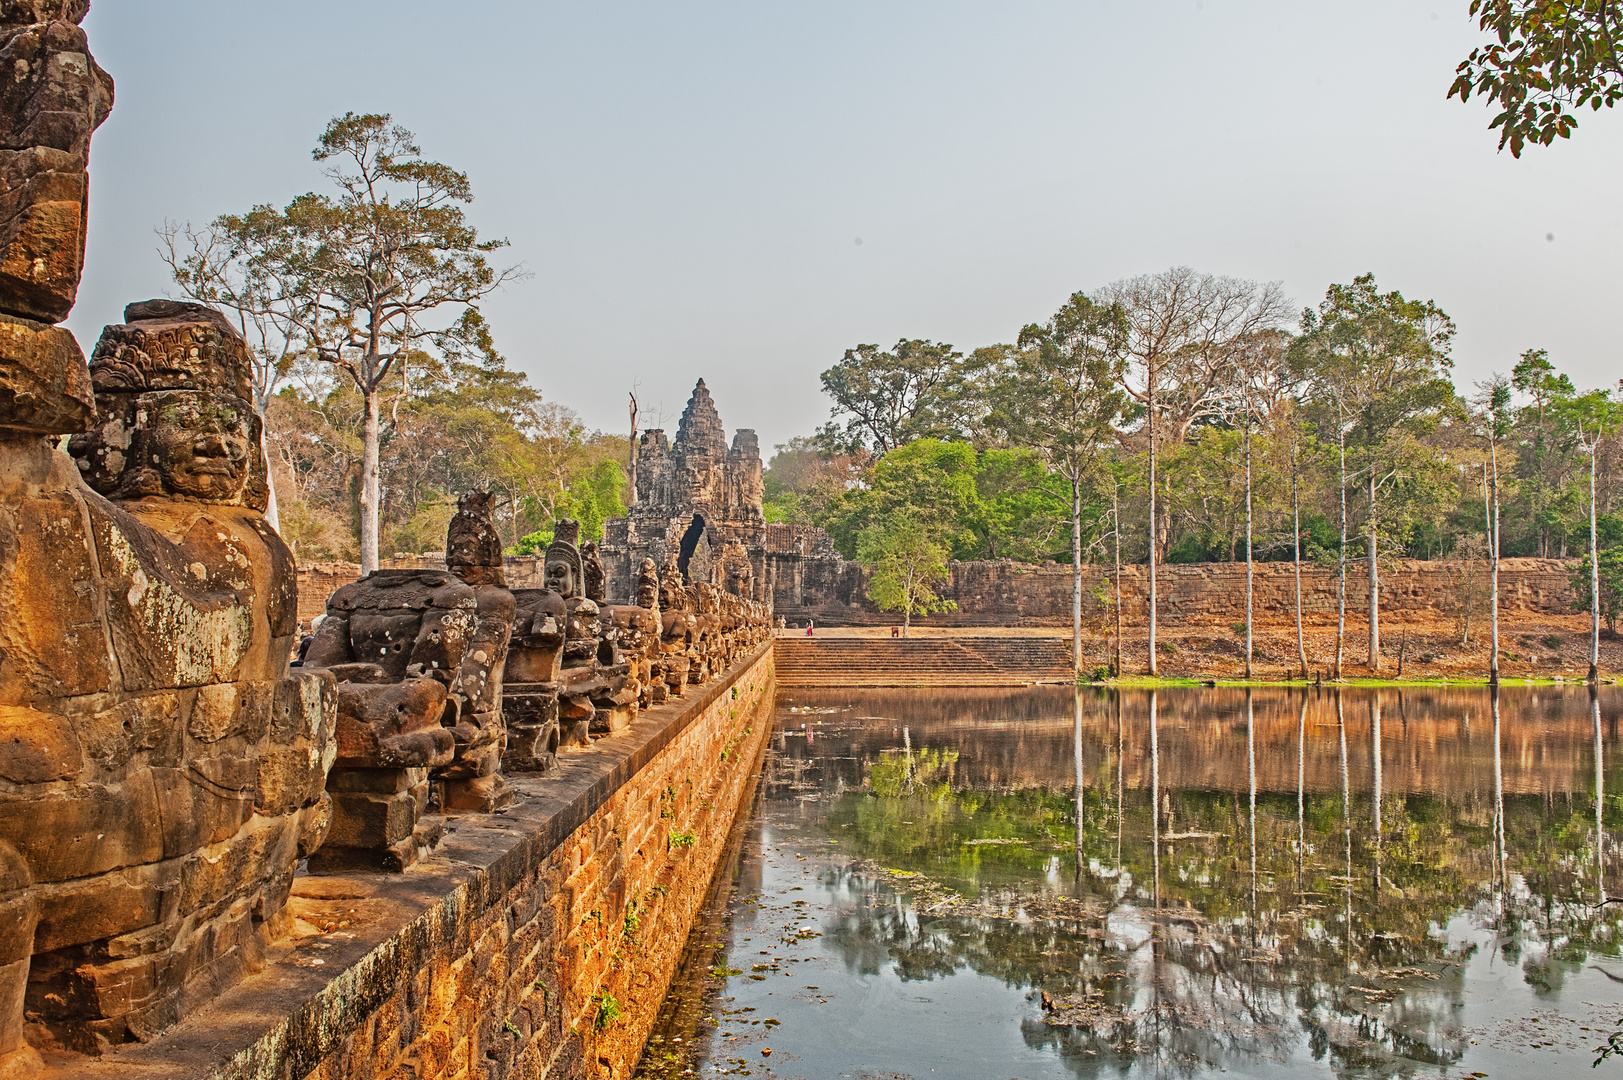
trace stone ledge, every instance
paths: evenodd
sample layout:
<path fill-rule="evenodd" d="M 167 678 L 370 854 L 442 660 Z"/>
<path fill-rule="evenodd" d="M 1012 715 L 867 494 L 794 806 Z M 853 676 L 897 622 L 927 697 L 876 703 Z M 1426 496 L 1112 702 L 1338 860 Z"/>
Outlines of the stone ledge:
<path fill-rule="evenodd" d="M 627 783 L 743 677 L 771 655 L 770 639 L 713 683 L 684 698 L 644 711 L 626 733 L 560 757 L 558 770 L 544 777 L 518 775 L 508 778 L 522 796 L 515 807 L 501 814 L 429 816 L 445 825 L 448 833 L 433 855 L 401 874 L 355 873 L 299 877 L 294 894 L 357 900 L 364 910 L 354 925 L 332 932 L 280 941 L 270 949 L 265 968 L 227 989 L 217 1000 L 147 1044 L 119 1046 L 97 1059 L 57 1051 L 46 1055 L 46 1078 L 162 1077 L 219 1080 L 294 1080 L 315 1070 L 421 969 L 441 957 L 468 952 L 475 922 L 501 904 Z"/>

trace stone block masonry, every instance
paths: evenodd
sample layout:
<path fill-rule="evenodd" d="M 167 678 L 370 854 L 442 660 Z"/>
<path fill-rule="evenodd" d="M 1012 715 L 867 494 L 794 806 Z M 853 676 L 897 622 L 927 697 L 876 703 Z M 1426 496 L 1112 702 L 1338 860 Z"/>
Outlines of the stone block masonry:
<path fill-rule="evenodd" d="M 296 878 L 290 903 L 298 932 L 270 949 L 265 967 L 150 1043 L 117 1047 L 97 1059 L 48 1054 L 48 1077 L 151 1077 L 232 1080 L 627 1077 L 640 1054 L 755 771 L 770 725 L 774 680 L 772 644 L 767 642 L 718 681 L 642 714 L 627 734 L 561 758 L 559 770 L 543 778 L 513 777 L 522 798 L 505 814 L 445 817 L 448 835 L 434 854 L 403 874 L 354 873 Z"/>

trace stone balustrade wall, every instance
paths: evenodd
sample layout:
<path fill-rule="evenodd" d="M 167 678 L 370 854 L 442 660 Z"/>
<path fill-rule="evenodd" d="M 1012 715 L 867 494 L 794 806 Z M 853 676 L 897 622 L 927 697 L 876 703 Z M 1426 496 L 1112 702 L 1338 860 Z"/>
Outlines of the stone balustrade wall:
<path fill-rule="evenodd" d="M 522 798 L 507 814 L 447 817 L 448 835 L 433 855 L 403 874 L 361 873 L 296 878 L 290 907 L 305 933 L 274 945 L 265 967 L 152 1043 L 122 1047 L 98 1060 L 63 1054 L 51 1061 L 50 1077 L 207 1077 L 216 1080 L 345 1080 L 375 1077 L 463 1078 L 629 1076 L 643 1047 L 738 815 L 753 788 L 756 762 L 769 734 L 774 689 L 772 646 L 766 643 L 714 683 L 642 713 L 625 734 L 563 759 L 554 774 L 511 777 Z"/>
<path fill-rule="evenodd" d="M 1002 561 L 953 562 L 944 595 L 956 601 L 957 612 L 929 617 L 927 625 L 1068 625 L 1071 606 L 1071 568 L 1060 563 L 1030 564 Z M 794 621 L 812 617 L 825 626 L 894 621 L 894 615 L 879 613 L 866 598 L 867 576 L 861 565 L 833 558 L 802 559 L 799 578 L 783 566 L 769 567 L 776 612 Z M 1382 614 L 1452 618 L 1474 589 L 1485 612 L 1487 571 L 1481 562 L 1405 559 L 1383 564 L 1381 586 Z M 1245 567 L 1243 563 L 1164 564 L 1156 569 L 1162 622 L 1231 623 L 1245 618 Z M 1512 557 L 1501 563 L 1500 580 L 1503 612 L 1524 615 L 1559 615 L 1576 611 L 1570 576 L 1574 561 Z M 1293 619 L 1295 587 L 1291 563 L 1255 563 L 1254 604 L 1258 623 Z M 302 625 L 323 612 L 326 599 L 339 586 L 359 577 L 359 566 L 349 563 L 317 563 L 299 567 L 299 615 Z M 1313 624 L 1333 623 L 1336 613 L 1335 569 L 1315 565 L 1302 568 L 1305 617 Z M 1084 617 L 1095 622 L 1108 616 L 1113 593 L 1110 566 L 1084 566 Z M 1148 588 L 1145 566 L 1123 567 L 1123 616 L 1127 626 L 1142 625 Z M 542 570 L 538 557 L 523 556 L 506 559 L 507 580 L 512 588 L 539 587 Z M 1348 564 L 1348 614 L 1363 620 L 1368 598 L 1364 563 Z M 389 568 L 443 569 L 443 556 L 401 556 L 383 562 Z M 775 555 L 768 560 L 795 561 L 795 556 Z"/>

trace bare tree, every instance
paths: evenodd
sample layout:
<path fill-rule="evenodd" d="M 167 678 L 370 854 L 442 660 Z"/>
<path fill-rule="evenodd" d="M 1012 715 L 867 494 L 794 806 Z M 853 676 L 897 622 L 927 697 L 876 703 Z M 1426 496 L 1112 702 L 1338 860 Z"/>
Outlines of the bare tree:
<path fill-rule="evenodd" d="M 1124 444 L 1144 440 L 1149 454 L 1148 672 L 1156 675 L 1157 564 L 1164 556 L 1168 525 L 1157 506 L 1157 469 L 1161 443 L 1182 444 L 1194 422 L 1221 413 L 1230 390 L 1229 368 L 1236 343 L 1286 323 L 1290 307 L 1277 283 L 1263 283 L 1199 274 L 1187 267 L 1176 267 L 1161 273 L 1126 279 L 1104 287 L 1095 298 L 1100 303 L 1120 305 L 1128 317 L 1127 361 L 1117 379 L 1128 396 L 1142 408 L 1142 429 L 1121 432 Z"/>

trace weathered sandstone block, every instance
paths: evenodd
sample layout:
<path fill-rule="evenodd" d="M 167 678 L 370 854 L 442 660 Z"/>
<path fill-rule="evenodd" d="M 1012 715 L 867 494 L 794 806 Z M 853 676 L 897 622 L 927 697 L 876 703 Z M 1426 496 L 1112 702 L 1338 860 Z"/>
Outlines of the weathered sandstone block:
<path fill-rule="evenodd" d="M 87 161 L 90 136 L 106 117 L 113 102 L 113 81 L 90 56 L 84 32 L 77 24 L 90 6 L 84 2 L 52 3 L 45 0 L 9 0 L 0 10 L 0 65 L 9 77 L 0 82 L 0 312 L 53 323 L 66 317 L 74 303 L 82 265 L 88 197 Z"/>

